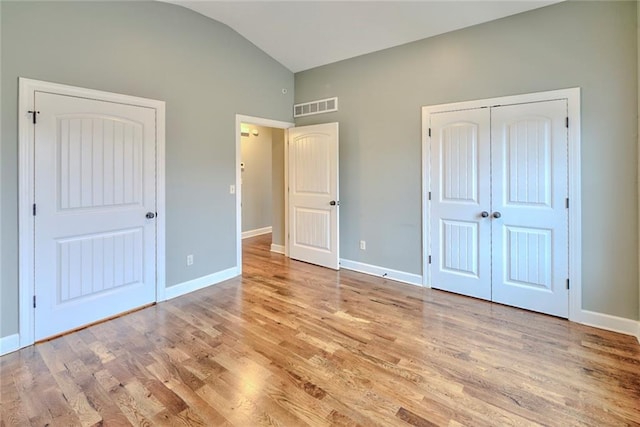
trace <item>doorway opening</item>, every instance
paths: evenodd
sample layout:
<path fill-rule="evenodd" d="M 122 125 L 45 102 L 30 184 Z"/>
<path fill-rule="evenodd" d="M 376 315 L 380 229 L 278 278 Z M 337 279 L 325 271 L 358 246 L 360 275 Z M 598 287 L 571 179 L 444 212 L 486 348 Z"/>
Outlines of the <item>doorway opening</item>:
<path fill-rule="evenodd" d="M 276 121 L 252 116 L 236 115 L 236 204 L 237 264 L 240 272 L 242 272 L 242 239 L 268 234 L 272 235 L 270 248 L 272 252 L 288 255 L 287 238 L 288 233 L 287 196 L 286 188 L 288 176 L 286 143 L 287 129 L 294 127 L 293 123 Z"/>
<path fill-rule="evenodd" d="M 273 248 L 288 257 L 301 261 L 339 270 L 339 233 L 338 162 L 339 126 L 338 122 L 299 127 L 294 129 L 294 124 L 247 116 L 236 115 L 236 184 L 230 189 L 236 193 L 236 206 L 237 264 L 238 272 L 242 274 L 242 235 L 245 230 L 249 234 L 269 233 L 268 225 L 254 228 L 249 225 L 243 230 L 243 165 L 246 171 L 248 166 L 242 159 L 243 125 L 246 137 L 261 135 L 259 126 L 272 129 L 264 132 L 274 135 L 273 128 L 283 130 L 284 137 L 283 152 L 276 154 L 276 162 L 283 160 L 283 182 L 282 186 L 284 207 L 282 216 L 284 220 L 284 248 L 276 242 Z"/>
<path fill-rule="evenodd" d="M 285 241 L 284 226 L 284 196 L 285 192 L 284 183 L 284 129 L 274 128 L 242 123 L 241 128 L 241 160 L 240 165 L 241 175 L 242 239 L 263 235 L 271 234 L 270 250 L 274 252 L 284 254 Z"/>

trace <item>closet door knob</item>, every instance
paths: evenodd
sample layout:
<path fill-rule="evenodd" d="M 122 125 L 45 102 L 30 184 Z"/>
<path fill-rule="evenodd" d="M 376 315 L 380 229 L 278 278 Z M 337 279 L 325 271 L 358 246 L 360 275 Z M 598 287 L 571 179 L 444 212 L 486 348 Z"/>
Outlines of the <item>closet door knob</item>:
<path fill-rule="evenodd" d="M 497 219 L 501 217 L 501 213 L 499 212 L 494 212 L 493 214 L 493 218 Z"/>
<path fill-rule="evenodd" d="M 489 217 L 489 213 L 486 211 L 482 211 L 481 216 L 482 218 L 486 218 Z"/>

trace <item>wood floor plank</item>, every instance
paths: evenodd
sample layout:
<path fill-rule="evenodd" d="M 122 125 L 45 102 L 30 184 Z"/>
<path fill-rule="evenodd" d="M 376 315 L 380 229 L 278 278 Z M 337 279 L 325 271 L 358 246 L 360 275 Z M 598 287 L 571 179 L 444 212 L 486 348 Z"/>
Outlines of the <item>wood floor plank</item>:
<path fill-rule="evenodd" d="M 640 426 L 640 346 L 634 338 L 573 323 L 561 319 L 439 291 L 407 285 L 346 270 L 334 271 L 299 262 L 269 251 L 270 234 L 243 240 L 243 276 L 0 357 L 0 426 L 138 426 L 436 426 Z"/>

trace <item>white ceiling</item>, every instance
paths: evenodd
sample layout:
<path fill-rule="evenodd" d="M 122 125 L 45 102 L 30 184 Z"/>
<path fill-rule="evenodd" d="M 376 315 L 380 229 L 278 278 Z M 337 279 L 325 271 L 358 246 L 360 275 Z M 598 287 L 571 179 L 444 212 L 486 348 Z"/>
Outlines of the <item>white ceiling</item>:
<path fill-rule="evenodd" d="M 186 7 L 227 25 L 239 33 L 290 70 L 297 72 L 455 30 L 556 3 L 562 0 L 502 0 L 494 1 L 477 0 L 405 1 L 401 0 L 389 1 L 317 1 L 309 0 L 287 1 L 242 1 L 162 0 Z"/>

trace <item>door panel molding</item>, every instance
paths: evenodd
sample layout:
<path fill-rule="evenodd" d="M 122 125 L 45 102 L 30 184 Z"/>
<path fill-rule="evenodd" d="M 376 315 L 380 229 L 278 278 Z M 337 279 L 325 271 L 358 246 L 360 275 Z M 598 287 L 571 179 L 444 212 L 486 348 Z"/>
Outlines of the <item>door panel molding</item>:
<path fill-rule="evenodd" d="M 431 115 L 437 113 L 459 111 L 491 107 L 558 100 L 566 100 L 568 110 L 568 196 L 570 200 L 569 219 L 569 278 L 571 286 L 569 292 L 569 320 L 583 322 L 581 267 L 582 253 L 581 228 L 581 181 L 580 146 L 581 142 L 580 133 L 580 88 L 571 88 L 558 90 L 494 98 L 428 106 L 422 107 L 422 190 L 423 286 L 431 288 L 431 269 L 428 260 L 431 239 L 430 218 L 429 214 L 430 206 L 429 194 L 433 191 L 431 180 L 430 154 L 432 149 L 432 138 L 429 133 Z"/>
<path fill-rule="evenodd" d="M 35 93 L 40 92 L 95 100 L 155 109 L 156 157 L 155 161 L 156 173 L 156 208 L 157 212 L 156 225 L 156 301 L 163 301 L 165 297 L 166 278 L 165 263 L 165 103 L 161 101 L 95 90 L 23 78 L 19 78 L 19 242 L 19 324 L 20 348 L 34 344 L 34 322 L 35 314 L 33 305 L 34 293 L 34 218 L 33 214 L 34 192 L 34 175 L 35 171 L 34 150 L 35 127 L 33 123 L 33 115 L 37 119 L 37 113 L 28 113 L 35 110 Z"/>

